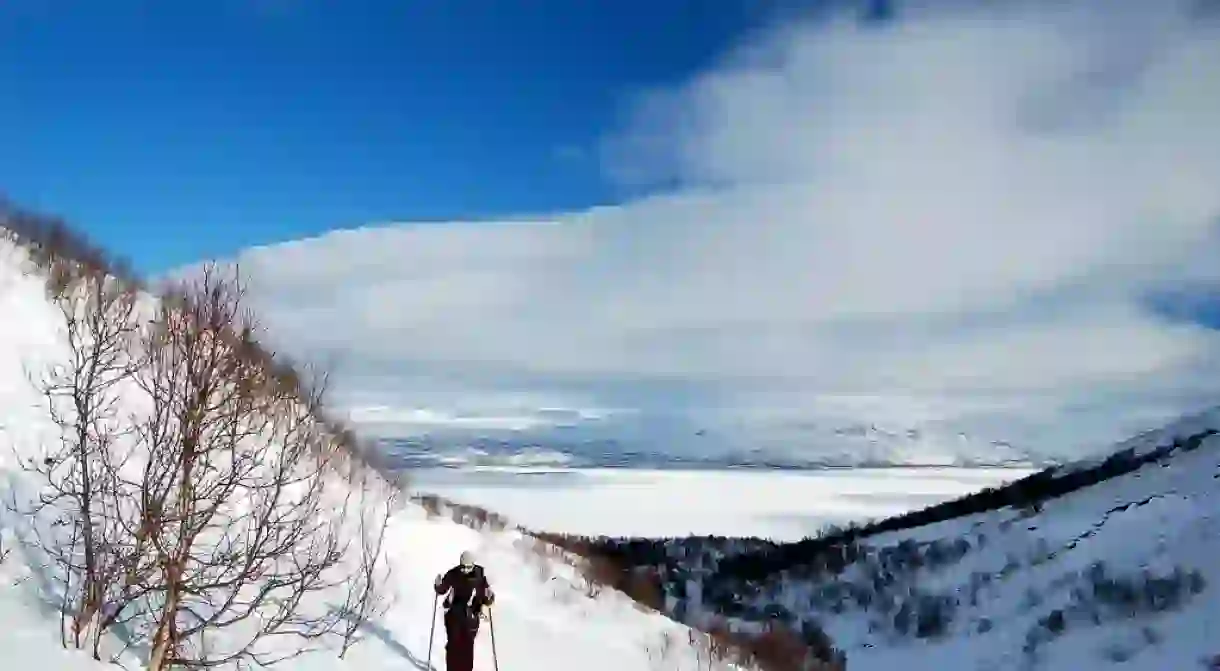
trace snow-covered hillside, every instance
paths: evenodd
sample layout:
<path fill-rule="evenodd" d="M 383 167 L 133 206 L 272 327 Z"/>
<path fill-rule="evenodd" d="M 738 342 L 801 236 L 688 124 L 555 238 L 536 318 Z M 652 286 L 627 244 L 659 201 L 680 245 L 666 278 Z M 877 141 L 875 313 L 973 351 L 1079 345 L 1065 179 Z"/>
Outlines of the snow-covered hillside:
<path fill-rule="evenodd" d="M 428 657 L 434 600 L 432 578 L 454 564 L 461 550 L 473 550 L 486 569 L 498 597 L 492 611 L 498 659 L 492 657 L 491 627 L 485 627 L 476 648 L 476 669 L 531 669 L 693 669 L 729 668 L 708 662 L 708 639 L 657 613 L 646 611 L 618 592 L 592 590 L 578 571 L 515 530 L 477 531 L 429 513 L 415 504 L 409 504 L 389 523 L 383 548 L 391 573 L 385 592 L 391 603 L 385 613 L 362 628 L 361 641 L 340 660 L 337 639 L 307 641 L 287 635 L 274 644 L 280 652 L 295 652 L 307 645 L 322 648 L 284 663 L 294 669 L 444 669 L 443 628 L 438 625 L 429 661 Z M 49 417 L 45 400 L 30 383 L 37 371 L 65 355 L 62 316 L 46 297 L 46 282 L 24 249 L 6 237 L 0 240 L 0 499 L 0 622 L 0 646 L 7 668 L 73 669 L 102 668 L 105 664 L 91 660 L 89 650 L 64 649 L 61 639 L 64 622 L 60 610 L 62 588 L 35 537 L 37 518 L 22 514 L 46 486 L 21 465 L 40 458 L 41 446 L 59 441 L 59 428 Z M 149 652 L 139 644 L 124 646 L 125 627 L 117 625 L 101 644 L 102 658 L 113 656 L 127 668 L 141 667 Z M 311 595 L 313 608 L 332 609 L 345 597 L 343 584 Z"/>
<path fill-rule="evenodd" d="M 1164 461 L 1042 504 L 1040 512 L 1010 508 L 874 538 L 867 543 L 876 553 L 844 574 L 841 591 L 789 590 L 790 604 L 821 616 L 834 640 L 852 651 L 853 668 L 891 667 L 901 661 L 911 669 L 912 647 L 926 668 L 1000 669 L 1042 665 L 1046 669 L 1097 668 L 1122 661 L 1124 669 L 1190 669 L 1220 652 L 1214 637 L 1220 630 L 1220 478 L 1220 441 L 1209 436 L 1197 450 L 1176 453 Z M 860 608 L 857 596 L 872 590 L 851 588 L 877 587 L 872 603 Z M 911 635 L 927 641 L 903 641 L 902 629 Z"/>
<path fill-rule="evenodd" d="M 816 635 L 821 630 L 846 653 L 852 671 L 893 668 L 982 670 L 1123 668 L 1149 670 L 1207 668 L 1220 663 L 1220 538 L 1220 410 L 1188 418 L 1121 443 L 1111 458 L 1050 469 L 1021 485 L 986 492 L 928 509 L 943 521 L 920 524 L 921 512 L 890 519 L 889 532 L 871 533 L 868 526 L 851 541 L 841 532 L 799 543 L 689 538 L 630 546 L 621 541 L 606 541 L 608 548 L 629 549 L 664 572 L 669 609 L 679 617 L 706 627 L 719 620 L 742 628 L 777 619 Z M 980 512 L 952 514 L 972 506 Z"/>
<path fill-rule="evenodd" d="M 937 506 L 945 514 L 920 512 L 899 516 L 871 532 L 792 544 L 707 538 L 637 544 L 662 579 L 657 603 L 676 618 L 707 630 L 757 631 L 771 623 L 796 632 L 827 658 L 843 650 L 851 669 L 1092 669 L 1121 663 L 1123 669 L 1199 668 L 1220 654 L 1214 637 L 1220 626 L 1220 410 L 1193 417 L 1121 443 L 1112 457 L 1054 468 L 1009 487 Z M 382 548 L 390 573 L 383 591 L 389 606 L 360 628 L 361 641 L 340 659 L 337 636 L 309 641 L 287 636 L 275 643 L 272 654 L 318 648 L 284 663 L 298 669 L 443 669 L 443 631 L 437 631 L 428 656 L 435 612 L 431 581 L 465 550 L 474 550 L 496 588 L 494 657 L 490 625 L 480 638 L 475 668 L 708 670 L 733 668 L 723 660 L 723 636 L 712 638 L 589 581 L 570 556 L 521 532 L 494 524 L 480 531 L 411 502 L 390 520 Z M 22 248 L 6 239 L 0 241 L 0 615 L 0 647 L 13 665 L 76 670 L 105 666 L 90 659 L 90 647 L 63 646 L 63 590 L 40 542 L 65 517 L 26 515 L 46 486 L 28 466 L 62 437 L 33 379 L 67 355 L 62 315 L 47 297 L 46 280 Z M 100 645 L 101 656 L 138 669 L 150 654 L 135 627 L 115 626 Z M 310 593 L 300 607 L 322 612 L 338 608 L 348 593 L 343 584 Z M 139 413 L 139 394 L 122 394 L 123 412 Z M 223 647 L 227 634 L 208 640 Z"/>

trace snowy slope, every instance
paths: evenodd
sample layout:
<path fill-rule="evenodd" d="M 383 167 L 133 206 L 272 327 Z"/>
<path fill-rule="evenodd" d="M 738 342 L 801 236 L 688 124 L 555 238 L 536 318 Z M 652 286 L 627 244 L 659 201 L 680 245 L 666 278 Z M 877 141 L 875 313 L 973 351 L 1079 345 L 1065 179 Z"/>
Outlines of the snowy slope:
<path fill-rule="evenodd" d="M 911 669 L 912 651 L 918 651 L 921 668 L 1002 669 L 1041 664 L 1045 669 L 1100 668 L 1121 660 L 1123 669 L 1197 668 L 1200 660 L 1220 653 L 1215 637 L 1220 627 L 1220 487 L 1220 440 L 1212 436 L 1196 451 L 1175 454 L 1162 465 L 1157 464 L 1046 503 L 1038 514 L 1008 509 L 872 539 L 869 544 L 881 551 L 897 548 L 903 541 L 955 543 L 963 540 L 973 547 L 959 560 L 941 568 L 914 569 L 898 582 L 904 587 L 915 586 L 926 593 L 957 598 L 960 602 L 942 640 L 892 643 L 887 635 L 869 634 L 869 621 L 881 620 L 880 613 L 864 611 L 838 619 L 824 618 L 832 638 L 849 649 L 853 669 L 890 668 L 901 660 Z M 857 578 L 864 583 L 865 571 L 857 569 Z"/>
<path fill-rule="evenodd" d="M 673 613 L 702 626 L 720 617 L 743 629 L 777 617 L 804 631 L 824 631 L 834 645 L 845 651 L 852 671 L 904 668 L 912 670 L 1092 669 L 1109 668 L 1160 670 L 1203 668 L 1220 654 L 1220 433 L 1220 413 L 1212 410 L 1118 444 L 1115 455 L 1159 457 L 1136 470 L 1033 505 L 1007 507 L 866 538 L 854 546 L 833 546 L 820 555 L 766 564 L 782 548 L 759 541 L 685 539 L 668 541 L 667 581 Z M 1091 461 L 1055 469 L 1061 475 L 1098 464 Z M 739 560 L 751 556 L 764 560 L 762 564 Z"/>
<path fill-rule="evenodd" d="M 534 541 L 514 531 L 479 532 L 445 519 L 432 517 L 414 503 L 392 523 L 386 538 L 394 604 L 382 618 L 365 632 L 365 639 L 340 661 L 335 650 L 324 650 L 294 659 L 284 666 L 300 669 L 427 669 L 433 600 L 432 578 L 454 564 L 461 550 L 474 550 L 499 596 L 493 613 L 500 668 L 537 670 L 575 668 L 602 670 L 713 668 L 697 660 L 705 653 L 698 645 L 685 645 L 692 637 L 690 630 L 656 613 L 644 613 L 623 595 L 607 591 L 591 597 L 574 569 L 534 551 Z M 55 310 L 44 297 L 44 285 L 18 246 L 0 239 L 0 496 L 7 502 L 29 496 L 35 485 L 17 466 L 17 460 L 30 457 L 41 442 L 56 439 L 42 400 L 27 380 L 27 373 L 63 354 Z M 0 650 L 6 654 L 5 668 L 80 669 L 103 667 L 82 652 L 61 650 L 59 617 L 50 586 L 39 569 L 36 550 L 17 541 L 28 536 L 29 521 L 0 506 L 0 610 Z M 493 669 L 490 635 L 485 627 L 476 652 L 476 668 Z M 437 668 L 444 668 L 443 631 L 437 631 L 430 662 Z M 674 647 L 664 661 L 656 659 L 665 637 L 685 643 Z M 139 668 L 140 660 L 132 653 L 123 654 L 124 667 Z M 280 645 L 300 647 L 300 642 L 286 637 Z M 119 645 L 111 640 L 104 648 L 115 651 Z"/>

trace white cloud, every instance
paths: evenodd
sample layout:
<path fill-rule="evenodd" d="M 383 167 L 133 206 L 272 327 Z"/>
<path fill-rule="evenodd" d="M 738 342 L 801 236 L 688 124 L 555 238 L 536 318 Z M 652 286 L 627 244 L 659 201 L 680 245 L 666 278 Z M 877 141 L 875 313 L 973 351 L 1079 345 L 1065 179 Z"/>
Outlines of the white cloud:
<path fill-rule="evenodd" d="M 679 88 L 642 93 L 604 147 L 608 174 L 631 185 L 680 184 L 678 191 L 538 222 L 379 226 L 242 254 L 271 326 L 294 349 L 340 355 L 348 393 L 389 396 L 371 404 L 414 407 L 436 389 L 535 393 L 588 403 L 678 404 L 666 385 L 677 385 L 683 399 L 746 408 L 782 394 L 796 413 L 814 413 L 843 394 L 892 399 L 896 407 L 925 407 L 911 398 L 995 398 L 1012 418 L 1036 409 L 1040 416 L 1106 389 L 1123 391 L 1115 423 L 1143 402 L 1140 390 L 1164 394 L 1191 385 L 1190 403 L 1207 391 L 1218 338 L 1201 327 L 1167 322 L 1145 306 L 1145 294 L 1188 280 L 1206 285 L 1218 279 L 1206 268 L 1220 211 L 1220 42 L 1216 25 L 1188 19 L 1190 3 L 1131 0 L 1067 3 L 1033 1 L 1004 4 L 947 2 L 906 8 L 898 24 L 864 27 L 834 18 L 772 28 Z M 977 404 L 957 403 L 960 413 L 977 413 Z"/>

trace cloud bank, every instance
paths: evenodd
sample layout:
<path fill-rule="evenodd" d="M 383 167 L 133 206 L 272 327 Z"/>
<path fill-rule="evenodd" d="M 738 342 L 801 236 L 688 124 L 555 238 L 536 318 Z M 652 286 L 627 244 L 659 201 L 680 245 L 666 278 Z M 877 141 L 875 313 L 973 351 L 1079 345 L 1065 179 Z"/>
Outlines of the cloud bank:
<path fill-rule="evenodd" d="M 939 422 L 999 439 L 1041 441 L 1043 450 L 1066 450 L 1098 432 L 1117 431 L 1218 398 L 1217 332 L 1153 309 L 1152 294 L 1215 290 L 1220 195 L 1220 24 L 1201 2 L 1144 1 L 972 3 L 903 4 L 895 21 L 868 24 L 834 13 L 761 31 L 679 88 L 639 92 L 601 146 L 607 177 L 642 195 L 619 205 L 554 216 L 498 222 L 380 225 L 242 253 L 239 258 L 274 333 L 293 350 L 336 360 L 349 405 L 501 418 L 551 408 L 616 408 L 670 414 L 693 426 L 718 428 L 732 445 L 770 444 L 814 451 L 793 429 L 819 419 L 915 427 Z"/>

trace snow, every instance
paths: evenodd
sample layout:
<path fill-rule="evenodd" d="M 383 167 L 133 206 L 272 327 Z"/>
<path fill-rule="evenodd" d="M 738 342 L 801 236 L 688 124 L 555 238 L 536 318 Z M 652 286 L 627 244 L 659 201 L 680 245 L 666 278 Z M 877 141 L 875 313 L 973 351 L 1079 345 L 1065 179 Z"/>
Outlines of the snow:
<path fill-rule="evenodd" d="M 381 628 L 372 639 L 348 654 L 347 667 L 363 669 L 399 668 L 423 668 L 421 660 L 426 659 L 429 634 L 429 614 L 433 603 L 432 578 L 451 567 L 461 549 L 473 549 L 496 591 L 497 601 L 493 611 L 498 658 L 506 668 L 559 669 L 578 665 L 590 669 L 648 669 L 647 647 L 658 643 L 662 631 L 679 629 L 677 624 L 658 614 L 642 614 L 621 595 L 606 593 L 595 599 L 587 598 L 570 568 L 556 564 L 539 569 L 540 560 L 518 532 L 481 533 L 445 520 L 429 520 L 421 508 L 412 508 L 389 534 L 396 542 L 390 549 L 395 574 L 410 577 L 397 581 L 398 603 L 380 623 Z M 476 649 L 476 668 L 492 669 L 490 633 L 485 624 Z M 304 669 L 328 669 L 341 667 L 337 660 L 319 654 L 293 666 Z M 438 616 L 432 663 L 443 667 L 443 631 Z"/>
<path fill-rule="evenodd" d="M 1149 670 L 1200 668 L 1200 662 L 1220 653 L 1215 637 L 1220 627 L 1220 437 L 1211 436 L 1192 451 L 1176 451 L 1166 460 L 1044 503 L 1041 512 L 1008 508 L 865 539 L 870 557 L 853 563 L 836 578 L 812 580 L 782 573 L 748 589 L 757 596 L 744 598 L 756 613 L 773 604 L 782 605 L 804 621 L 818 621 L 838 647 L 845 649 L 851 671 L 902 668 L 917 671 L 948 668 L 969 670 L 1105 668 L 1121 659 L 1123 669 Z M 898 605 L 908 603 L 919 613 L 919 595 L 948 597 L 957 604 L 943 634 L 924 638 L 898 633 L 893 625 Z M 1153 593 L 1149 577 L 1164 579 L 1181 589 L 1182 604 L 1162 609 L 1140 608 L 1097 592 L 1097 585 L 1112 579 L 1132 586 L 1135 596 Z M 910 555 L 910 542 L 926 543 L 940 541 L 942 550 L 963 541 L 969 544 L 963 556 L 933 565 L 926 547 L 920 549 L 924 564 L 885 569 L 881 556 Z M 1165 442 L 1216 426 L 1192 416 L 1145 439 Z M 823 597 L 828 586 L 859 590 L 873 599 L 866 607 L 852 597 Z M 1064 613 L 1065 631 L 1049 637 L 1044 624 L 1056 609 Z M 715 608 L 694 598 L 695 618 L 706 618 Z M 896 577 L 889 587 L 875 588 L 875 576 L 888 573 Z M 1128 441 L 1122 445 L 1150 451 L 1154 446 Z M 741 594 L 744 586 L 721 582 L 720 586 Z M 1203 579 L 1197 592 L 1191 585 L 1195 571 Z M 883 594 L 896 601 L 886 609 Z M 697 593 L 708 591 L 706 576 Z"/>
<path fill-rule="evenodd" d="M 816 533 L 828 525 L 882 518 L 920 508 L 1023 477 L 1033 471 L 1022 468 L 943 468 L 834 469 L 801 471 L 744 469 L 740 470 L 548 469 L 485 468 L 476 470 L 426 469 L 412 471 L 412 486 L 418 491 L 438 494 L 448 499 L 489 508 L 532 530 L 587 535 L 667 537 L 694 535 L 752 536 L 782 541 L 797 540 Z"/>
<path fill-rule="evenodd" d="M 1200 661 L 1220 653 L 1220 436 L 1212 436 L 1192 451 L 1178 450 L 1162 462 L 1045 503 L 1041 512 L 1008 508 L 866 539 L 874 559 L 881 553 L 899 554 L 913 542 L 969 543 L 968 551 L 947 561 L 894 571 L 894 583 L 883 590 L 897 603 L 918 603 L 918 594 L 951 596 L 959 603 L 943 634 L 928 638 L 899 635 L 891 624 L 894 612 L 825 597 L 825 588 L 864 583 L 872 564 L 857 561 L 828 584 L 785 572 L 733 594 L 750 607 L 780 603 L 805 621 L 816 620 L 846 652 L 851 671 L 957 669 L 1103 669 L 1120 660 L 1123 671 L 1200 668 Z M 635 604 L 615 591 L 589 591 L 576 570 L 518 531 L 476 531 L 411 504 L 394 520 L 387 535 L 386 558 L 391 568 L 391 607 L 364 631 L 364 639 L 341 660 L 333 646 L 296 658 L 283 667 L 310 671 L 444 668 L 443 631 L 437 631 L 429 657 L 429 637 L 436 619 L 431 581 L 465 550 L 474 550 L 497 592 L 494 621 L 498 660 L 492 660 L 490 625 L 479 636 L 475 668 L 544 671 L 578 667 L 588 671 L 709 669 L 686 626 Z M 468 503 L 482 504 L 528 526 L 554 531 L 623 535 L 745 534 L 783 539 L 799 538 L 830 522 L 880 517 L 930 504 L 1025 474 L 1015 469 L 860 469 L 811 472 L 741 471 L 536 470 L 507 468 L 458 476 L 439 470 L 420 473 L 413 486 Z M 56 313 L 18 247 L 0 239 L 0 461 L 0 499 L 27 497 L 33 483 L 15 462 L 55 436 L 42 402 L 26 375 L 63 354 Z M 31 521 L 0 507 L 0 643 L 7 667 L 52 671 L 93 671 L 107 666 L 60 645 L 58 608 L 33 548 L 18 543 Z M 1189 577 L 1193 571 L 1204 580 L 1173 608 L 1117 615 L 1090 590 L 1110 580 Z M 1212 411 L 1119 445 L 1145 455 L 1173 439 L 1220 426 L 1220 414 Z M 710 615 L 713 586 L 697 574 L 692 580 L 692 618 Z M 1047 618 L 1058 609 L 1065 614 L 1065 629 L 1058 636 L 1045 636 Z M 134 652 L 118 659 L 128 669 L 142 665 Z M 678 642 L 665 660 L 656 659 L 666 640 Z M 342 599 L 336 591 L 314 607 Z M 284 638 L 285 651 L 301 645 Z"/>
<path fill-rule="evenodd" d="M 286 663 L 292 669 L 327 671 L 333 669 L 426 669 L 433 595 L 432 578 L 453 565 L 460 550 L 473 549 L 496 591 L 497 602 L 493 610 L 498 657 L 504 668 L 565 669 L 576 666 L 593 671 L 624 669 L 650 669 L 649 650 L 658 648 L 664 632 L 671 631 L 682 640 L 688 639 L 685 628 L 658 614 L 642 614 L 624 596 L 606 592 L 591 600 L 570 568 L 559 564 L 538 568 L 543 559 L 535 555 L 517 532 L 481 533 L 442 519 L 429 519 L 422 509 L 413 506 L 388 534 L 394 543 L 388 548 L 395 579 L 396 603 L 342 661 L 332 652 L 317 652 Z M 17 667 L 70 671 L 105 667 L 88 659 L 84 653 L 62 652 L 56 635 L 57 619 L 53 606 L 40 603 L 36 581 L 27 580 L 13 587 L 15 563 L 11 558 L 0 572 L 0 616 L 7 626 L 0 628 L 0 648 Z M 476 649 L 476 669 L 492 669 L 490 633 L 485 624 Z M 444 669 L 444 631 L 438 617 L 431 664 Z M 677 650 L 668 668 L 694 669 L 693 651 Z"/>
<path fill-rule="evenodd" d="M 498 596 L 493 612 L 500 667 L 541 671 L 579 667 L 592 671 L 663 668 L 670 669 L 709 668 L 700 664 L 698 646 L 676 645 L 665 661 L 653 659 L 667 636 L 685 642 L 691 639 L 690 630 L 655 612 L 644 612 L 624 596 L 608 590 L 589 597 L 583 580 L 570 565 L 534 551 L 534 541 L 515 531 L 476 531 L 443 518 L 432 517 L 413 503 L 394 520 L 388 532 L 386 558 L 391 566 L 393 606 L 364 632 L 364 640 L 340 660 L 335 649 L 312 652 L 284 664 L 288 668 L 324 671 L 331 669 L 423 669 L 444 667 L 444 629 L 438 626 L 429 661 L 428 643 L 434 614 L 433 577 L 453 565 L 462 550 L 474 549 Z M 40 442 L 55 439 L 42 401 L 25 375 L 62 354 L 56 311 L 45 298 L 43 284 L 26 261 L 24 251 L 5 239 L 0 240 L 0 373 L 0 489 L 5 501 L 26 496 L 34 484 L 16 462 L 33 454 Z M 0 505 L 0 550 L 7 554 L 0 566 L 0 649 L 6 653 L 5 668 L 40 668 L 49 671 L 80 671 L 103 668 L 85 652 L 63 649 L 59 641 L 59 615 L 40 570 L 37 548 L 18 543 L 30 522 Z M 485 628 L 478 639 L 476 668 L 492 669 L 490 629 Z M 138 668 L 141 662 L 129 651 L 118 660 L 129 668 Z M 285 638 L 280 644 L 290 651 L 301 644 Z M 338 602 L 343 596 L 337 591 L 324 599 Z M 118 644 L 110 640 L 103 650 L 115 650 Z"/>
<path fill-rule="evenodd" d="M 1220 631 L 1220 598 L 1215 591 L 1220 579 L 1220 504 L 1215 477 L 1220 471 L 1220 451 L 1215 444 L 1192 453 L 1176 455 L 1165 468 L 1155 465 L 1111 482 L 1102 483 L 1046 505 L 1042 514 L 1017 521 L 1015 511 L 996 512 L 978 521 L 973 533 L 991 535 L 997 541 L 948 575 L 939 576 L 946 586 L 959 588 L 972 571 L 997 572 L 1011 556 L 1024 563 L 1042 544 L 1057 554 L 1054 559 L 1018 570 L 966 616 L 971 620 L 987 617 L 996 623 L 991 635 L 980 638 L 959 635 L 942 645 L 926 647 L 926 668 L 951 664 L 959 668 L 1015 668 L 1025 661 L 1021 651 L 1026 633 L 1042 615 L 1067 603 L 1065 590 L 1055 588 L 1056 580 L 1085 570 L 1096 561 L 1104 561 L 1110 574 L 1135 574 L 1146 568 L 1163 575 L 1176 566 L 1200 571 L 1210 586 L 1179 611 L 1138 617 L 1097 626 L 1082 625 L 1043 649 L 1045 668 L 1096 668 L 1109 650 L 1126 650 L 1134 656 L 1123 664 L 1122 669 L 1198 668 L 1199 660 L 1220 651 L 1213 636 Z M 909 659 L 900 646 L 887 650 L 865 649 L 852 656 L 853 669 L 886 665 Z M 960 521 L 942 529 L 920 529 L 920 536 L 958 537 Z M 1020 603 L 1032 591 L 1046 600 L 1043 606 L 1026 611 Z M 1141 647 L 1138 640 L 1143 627 L 1156 631 L 1159 644 Z M 877 542 L 894 543 L 899 534 Z M 1114 509 L 1147 500 L 1145 505 Z"/>
<path fill-rule="evenodd" d="M 99 671 L 110 667 L 94 661 L 82 654 L 64 649 L 60 644 L 52 619 L 48 616 L 43 620 L 31 616 L 31 612 L 47 609 L 43 604 L 23 599 L 24 595 L 14 594 L 17 588 L 0 587 L 9 592 L 0 592 L 0 620 L 5 624 L 0 629 L 0 649 L 4 652 L 6 668 L 29 669 L 39 668 L 48 671 Z M 11 581 L 6 572 L 0 570 L 0 577 L 5 585 Z"/>

